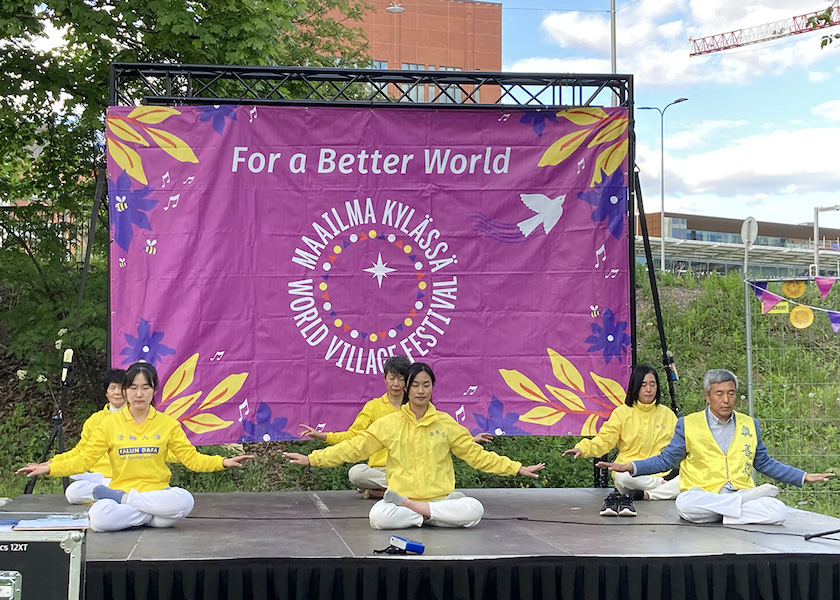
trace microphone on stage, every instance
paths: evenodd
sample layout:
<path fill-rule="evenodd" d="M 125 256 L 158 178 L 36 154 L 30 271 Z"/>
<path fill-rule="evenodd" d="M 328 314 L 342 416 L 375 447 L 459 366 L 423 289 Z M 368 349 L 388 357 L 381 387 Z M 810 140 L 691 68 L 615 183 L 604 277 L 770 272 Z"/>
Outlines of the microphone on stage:
<path fill-rule="evenodd" d="M 69 348 L 65 350 L 63 357 L 62 370 L 61 379 L 62 383 L 66 384 L 68 375 L 72 367 L 73 350 Z"/>

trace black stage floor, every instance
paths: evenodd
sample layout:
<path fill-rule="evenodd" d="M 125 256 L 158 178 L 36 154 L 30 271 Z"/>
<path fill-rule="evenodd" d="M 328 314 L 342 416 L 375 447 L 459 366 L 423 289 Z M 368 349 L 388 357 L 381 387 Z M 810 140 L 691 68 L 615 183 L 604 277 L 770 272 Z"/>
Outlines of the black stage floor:
<path fill-rule="evenodd" d="M 121 599 L 360 598 L 553 598 L 584 599 L 639 598 L 762 598 L 840 599 L 840 534 L 807 540 L 803 536 L 840 528 L 840 519 L 794 509 L 783 526 L 692 525 L 679 520 L 673 502 L 637 502 L 637 518 L 598 516 L 605 489 L 473 489 L 464 491 L 483 502 L 486 516 L 476 528 L 461 530 L 426 527 L 395 532 L 371 530 L 366 516 L 372 502 L 351 491 L 196 494 L 196 506 L 190 517 L 172 529 L 135 528 L 124 532 L 87 534 L 87 599 Z M 77 512 L 58 495 L 21 496 L 0 509 L 7 512 Z M 376 555 L 372 551 L 387 547 L 392 533 L 426 544 L 423 556 Z"/>

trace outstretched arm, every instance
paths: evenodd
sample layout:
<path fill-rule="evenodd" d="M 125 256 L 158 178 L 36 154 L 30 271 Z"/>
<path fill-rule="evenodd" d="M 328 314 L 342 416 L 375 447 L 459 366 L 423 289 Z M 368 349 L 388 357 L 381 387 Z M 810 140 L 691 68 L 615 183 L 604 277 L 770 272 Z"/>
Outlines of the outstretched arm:
<path fill-rule="evenodd" d="M 49 463 L 45 462 L 46 463 L 28 463 L 26 466 L 16 470 L 15 474 L 24 474 L 31 477 L 42 475 L 49 475 L 51 467 Z"/>
<path fill-rule="evenodd" d="M 229 458 L 225 458 L 222 462 L 222 465 L 226 468 L 241 468 L 243 465 L 243 463 L 254 458 L 254 455 L 241 455 Z"/>
<path fill-rule="evenodd" d="M 571 455 L 575 460 L 581 456 L 582 456 L 582 451 L 578 448 L 574 447 L 563 452 L 563 456 Z"/>
<path fill-rule="evenodd" d="M 804 478 L 804 483 L 825 482 L 831 477 L 835 476 L 835 473 L 821 473 L 817 474 L 807 473 Z"/>
<path fill-rule="evenodd" d="M 633 463 L 614 463 L 612 462 L 598 461 L 595 466 L 599 468 L 605 468 L 610 470 L 614 472 L 627 472 L 633 474 L 634 470 L 633 467 Z"/>
<path fill-rule="evenodd" d="M 528 466 L 523 466 L 519 468 L 518 473 L 520 475 L 534 478 L 538 477 L 537 473 L 545 468 L 545 463 L 537 463 L 539 464 Z"/>
<path fill-rule="evenodd" d="M 300 424 L 301 430 L 297 437 L 325 441 L 327 437 L 327 434 L 309 426 L 304 424 Z"/>
<path fill-rule="evenodd" d="M 287 452 L 283 452 L 282 457 L 286 459 L 291 463 L 305 466 L 309 466 L 310 462 L 308 456 L 303 454 Z"/>

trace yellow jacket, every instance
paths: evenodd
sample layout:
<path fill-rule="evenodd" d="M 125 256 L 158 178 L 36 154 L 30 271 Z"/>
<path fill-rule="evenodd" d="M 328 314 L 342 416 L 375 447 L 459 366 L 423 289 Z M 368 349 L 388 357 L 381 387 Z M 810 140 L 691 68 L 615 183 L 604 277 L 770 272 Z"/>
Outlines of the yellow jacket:
<path fill-rule="evenodd" d="M 468 430 L 459 424 L 449 415 L 439 411 L 430 403 L 427 411 L 421 419 L 416 418 L 408 404 L 404 404 L 399 412 L 380 418 L 353 438 L 330 447 L 312 452 L 309 456 L 310 464 L 319 467 L 335 466 L 344 462 L 356 462 L 383 448 L 389 450 L 386 467 L 389 489 L 411 499 L 425 501 L 442 499 L 455 489 L 454 470 L 451 457 L 453 453 L 476 469 L 501 475 L 515 475 L 521 467 L 520 463 L 486 450 L 476 443 Z"/>
<path fill-rule="evenodd" d="M 350 427 L 346 431 L 326 433 L 326 444 L 334 445 L 352 438 L 369 427 L 375 421 L 387 415 L 399 412 L 399 408 L 394 407 L 391 403 L 387 393 L 382 396 L 371 400 L 367 402 Z M 372 467 L 385 467 L 388 453 L 387 449 L 382 449 L 372 454 L 368 460 L 368 465 Z"/>
<path fill-rule="evenodd" d="M 106 417 L 112 414 L 109 408 L 110 404 L 106 403 L 104 409 L 93 413 L 84 423 L 80 439 L 77 445 L 71 449 L 63 453 L 58 454 L 53 457 L 52 461 L 63 460 L 77 456 L 84 445 L 88 443 L 93 436 L 94 432 Z M 112 474 L 111 466 L 109 458 L 103 453 L 97 462 L 89 468 L 90 471 L 98 473 L 107 478 L 111 478 Z"/>
<path fill-rule="evenodd" d="M 684 419 L 686 456 L 680 466 L 680 490 L 684 491 L 696 486 L 708 491 L 717 493 L 729 481 L 736 490 L 756 487 L 752 478 L 753 461 L 758 441 L 754 420 L 747 415 L 734 412 L 736 432 L 725 456 L 713 437 L 706 418 L 706 410 L 687 415 Z"/>
<path fill-rule="evenodd" d="M 601 457 L 618 445 L 618 454 L 614 462 L 623 463 L 644 459 L 657 455 L 667 446 L 673 436 L 677 417 L 671 409 L 661 404 L 643 404 L 637 400 L 632 407 L 623 404 L 615 408 L 607 422 L 603 424 L 599 432 L 591 439 L 583 439 L 574 446 L 581 450 L 584 457 Z"/>
<path fill-rule="evenodd" d="M 119 412 L 106 416 L 91 437 L 90 441 L 78 450 L 77 455 L 64 459 L 52 459 L 50 476 L 61 477 L 84 472 L 100 458 L 107 453 L 112 469 L 112 479 L 109 487 L 125 491 L 132 489 L 143 492 L 165 489 L 169 484 L 171 473 L 165 462 L 168 451 L 188 468 L 194 471 L 222 471 L 224 456 L 200 454 L 187 438 L 179 422 L 175 419 L 150 407 L 148 417 L 141 425 L 135 422 L 126 405 Z"/>

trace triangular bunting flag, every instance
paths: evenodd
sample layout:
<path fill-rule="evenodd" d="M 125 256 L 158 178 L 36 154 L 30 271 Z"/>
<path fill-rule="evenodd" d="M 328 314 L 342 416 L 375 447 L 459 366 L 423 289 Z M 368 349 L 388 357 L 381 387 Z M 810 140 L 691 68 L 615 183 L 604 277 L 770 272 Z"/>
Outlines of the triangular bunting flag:
<path fill-rule="evenodd" d="M 329 292 L 323 292 L 325 293 L 321 295 L 322 299 L 329 301 Z"/>
<path fill-rule="evenodd" d="M 418 291 L 417 295 L 417 299 L 423 298 L 424 296 L 424 294 L 423 293 Z"/>
<path fill-rule="evenodd" d="M 329 275 L 327 274 L 323 274 L 322 277 L 325 281 L 328 280 Z"/>
<path fill-rule="evenodd" d="M 827 311 L 833 330 L 836 335 L 840 329 L 840 312 L 831 311 Z"/>
<path fill-rule="evenodd" d="M 330 311 L 330 316 L 332 317 L 336 317 L 337 315 L 338 314 L 334 311 Z"/>
<path fill-rule="evenodd" d="M 399 332 L 403 331 L 403 325 L 401 322 L 396 328 Z"/>
<path fill-rule="evenodd" d="M 410 255 L 409 257 L 411 261 L 415 261 L 417 257 L 417 255 Z"/>
<path fill-rule="evenodd" d="M 766 281 L 757 281 L 753 283 L 753 288 L 756 296 L 758 300 L 762 300 L 763 293 L 766 289 L 768 282 Z"/>
<path fill-rule="evenodd" d="M 782 300 L 781 297 L 768 291 L 764 290 L 761 296 L 762 306 L 762 313 L 766 313 Z"/>
<path fill-rule="evenodd" d="M 826 277 L 821 277 L 817 276 L 819 277 L 815 277 L 815 282 L 821 294 L 823 299 L 825 299 L 832 287 L 836 280 L 836 278 Z"/>
<path fill-rule="evenodd" d="M 343 243 L 343 248 L 347 249 L 346 248 L 350 245 L 350 242 L 346 240 Z"/>
<path fill-rule="evenodd" d="M 343 324 L 343 331 L 346 332 L 350 330 L 351 328 L 350 326 L 345 324 L 344 326 Z"/>
<path fill-rule="evenodd" d="M 397 247 L 402 248 L 403 246 L 403 242 L 400 240 L 398 240 L 394 242 Z"/>

